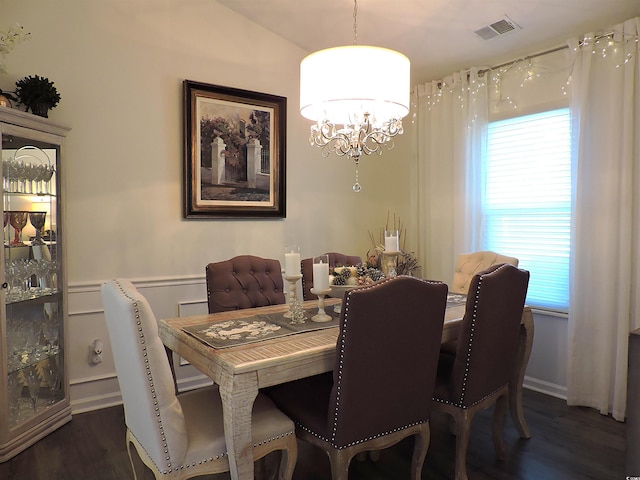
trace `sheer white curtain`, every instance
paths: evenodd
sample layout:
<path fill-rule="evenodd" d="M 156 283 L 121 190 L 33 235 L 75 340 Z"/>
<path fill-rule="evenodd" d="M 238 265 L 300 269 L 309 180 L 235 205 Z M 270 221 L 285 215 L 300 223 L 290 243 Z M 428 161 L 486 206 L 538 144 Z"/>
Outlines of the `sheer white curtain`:
<path fill-rule="evenodd" d="M 440 82 L 433 82 L 417 86 L 414 90 L 412 100 L 414 137 L 416 141 L 417 169 L 415 177 L 417 193 L 418 256 L 423 266 L 423 277 L 449 282 L 452 277 L 455 258 L 460 253 L 470 251 L 475 243 L 472 236 L 478 231 L 474 209 L 479 200 L 478 169 L 469 168 L 470 163 L 481 157 L 485 144 L 488 113 L 488 88 L 484 77 L 480 77 L 477 69 L 455 73 Z"/>
<path fill-rule="evenodd" d="M 593 407 L 621 421 L 625 419 L 628 340 L 629 331 L 640 326 L 639 300 L 640 296 L 640 120 L 640 64 L 638 53 L 639 17 L 616 26 L 610 35 L 587 34 L 581 41 L 571 40 L 569 45 L 575 56 L 571 82 L 575 146 L 575 203 L 573 223 L 572 274 L 569 321 L 568 404 Z"/>

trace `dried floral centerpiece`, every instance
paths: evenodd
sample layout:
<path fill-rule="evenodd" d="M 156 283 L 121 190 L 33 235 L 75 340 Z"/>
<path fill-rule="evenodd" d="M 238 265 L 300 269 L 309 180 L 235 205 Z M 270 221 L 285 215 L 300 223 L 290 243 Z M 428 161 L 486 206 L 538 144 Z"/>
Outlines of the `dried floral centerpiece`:
<path fill-rule="evenodd" d="M 376 240 L 373 234 L 369 231 L 369 236 L 372 242 L 373 248 L 367 252 L 367 256 L 366 265 L 373 268 L 382 269 L 383 253 L 385 251 L 384 240 L 384 231 L 397 230 L 400 236 L 400 247 L 395 268 L 397 275 L 406 275 L 413 276 L 414 272 L 420 268 L 417 258 L 413 252 L 409 252 L 405 250 L 406 240 L 406 231 L 399 217 L 393 216 L 393 223 L 390 225 L 390 215 L 388 211 L 385 226 L 381 229 L 379 242 Z"/>

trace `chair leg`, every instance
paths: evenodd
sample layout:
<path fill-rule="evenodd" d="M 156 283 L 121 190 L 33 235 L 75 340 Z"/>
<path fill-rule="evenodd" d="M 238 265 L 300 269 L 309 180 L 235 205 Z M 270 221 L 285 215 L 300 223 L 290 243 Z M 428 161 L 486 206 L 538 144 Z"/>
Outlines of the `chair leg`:
<path fill-rule="evenodd" d="M 259 480 L 266 480 L 266 457 L 262 457 L 254 462 L 254 477 Z"/>
<path fill-rule="evenodd" d="M 276 478 L 279 480 L 291 480 L 293 476 L 297 458 L 297 443 L 294 436 L 294 441 L 290 443 L 289 447 L 281 450 L 281 455 L 280 464 L 278 470 L 278 474 Z"/>
<path fill-rule="evenodd" d="M 411 466 L 411 480 L 421 480 L 424 461 L 427 453 L 430 441 L 430 428 L 428 423 L 427 423 L 421 433 L 416 434 Z"/>
<path fill-rule="evenodd" d="M 493 440 L 496 453 L 498 459 L 504 462 L 505 456 L 505 447 L 502 434 L 506 412 L 508 405 L 508 392 L 498 398 L 496 402 L 493 419 L 492 432 Z"/>
<path fill-rule="evenodd" d="M 135 447 L 132 442 L 127 439 L 126 444 L 127 442 L 127 451 L 133 473 L 133 479 L 136 480 L 144 477 L 144 464 L 142 465 L 142 469 L 139 476 L 136 466 L 136 462 L 134 460 L 134 456 L 132 452 L 133 449 L 135 452 Z M 137 450 L 135 454 L 137 456 Z M 140 463 L 144 463 L 141 460 Z"/>
<path fill-rule="evenodd" d="M 470 429 L 471 421 L 475 412 L 471 412 L 467 409 L 461 409 L 455 414 L 456 432 L 455 472 L 455 480 L 467 480 L 466 461 L 466 457 L 470 433 Z"/>
<path fill-rule="evenodd" d="M 332 475 L 332 480 L 348 480 L 348 473 L 352 453 L 347 449 L 343 450 L 333 449 L 328 452 Z"/>

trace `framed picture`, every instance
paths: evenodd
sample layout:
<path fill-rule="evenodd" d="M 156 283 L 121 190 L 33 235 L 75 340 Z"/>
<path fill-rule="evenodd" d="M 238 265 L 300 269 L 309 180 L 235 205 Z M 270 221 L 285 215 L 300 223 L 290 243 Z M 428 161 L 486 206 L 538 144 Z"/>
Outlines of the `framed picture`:
<path fill-rule="evenodd" d="M 184 218 L 259 217 L 275 217 L 284 218 L 286 214 L 286 97 L 184 80 Z"/>

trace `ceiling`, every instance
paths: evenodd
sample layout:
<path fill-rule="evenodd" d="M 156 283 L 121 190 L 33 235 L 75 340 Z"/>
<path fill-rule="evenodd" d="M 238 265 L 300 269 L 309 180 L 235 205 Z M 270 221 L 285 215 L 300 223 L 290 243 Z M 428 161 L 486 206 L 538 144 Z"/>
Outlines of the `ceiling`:
<path fill-rule="evenodd" d="M 568 38 L 592 31 L 599 31 L 609 26 L 640 15 L 640 0 L 358 0 L 357 19 L 358 44 L 386 47 L 402 52 L 411 59 L 412 84 L 440 79 L 446 75 L 471 66 L 489 67 L 563 45 Z M 222 4 L 309 52 L 336 46 L 354 44 L 354 0 L 216 0 Z M 501 20 L 506 17 L 520 27 L 488 40 L 482 39 L 473 32 Z"/>

